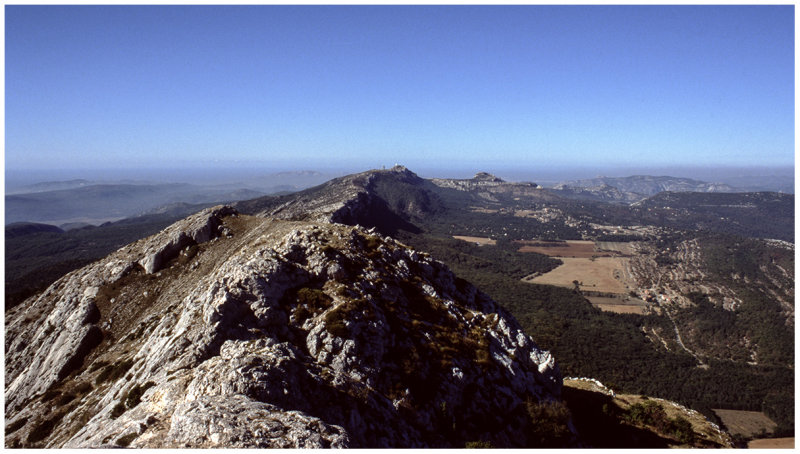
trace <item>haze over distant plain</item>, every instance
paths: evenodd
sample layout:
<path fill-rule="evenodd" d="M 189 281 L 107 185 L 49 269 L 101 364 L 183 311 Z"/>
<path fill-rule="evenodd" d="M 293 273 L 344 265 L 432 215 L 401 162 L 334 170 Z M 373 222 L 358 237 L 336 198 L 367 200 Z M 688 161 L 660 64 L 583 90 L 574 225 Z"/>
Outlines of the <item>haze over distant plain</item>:
<path fill-rule="evenodd" d="M 513 170 L 582 167 L 606 174 L 612 168 L 794 167 L 794 12 L 792 6 L 130 6 L 12 6 L 6 6 L 6 171 L 135 169 L 292 168 L 373 168 L 401 163 L 413 169 Z"/>

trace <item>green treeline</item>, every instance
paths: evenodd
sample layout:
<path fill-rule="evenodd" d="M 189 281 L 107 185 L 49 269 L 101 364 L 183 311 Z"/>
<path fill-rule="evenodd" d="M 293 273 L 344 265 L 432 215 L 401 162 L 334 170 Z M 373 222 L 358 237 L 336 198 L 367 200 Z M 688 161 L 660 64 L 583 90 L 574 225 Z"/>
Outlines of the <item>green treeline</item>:
<path fill-rule="evenodd" d="M 464 210 L 451 209 L 445 213 L 425 218 L 425 231 L 441 235 L 464 235 L 484 237 L 490 237 L 496 240 L 527 240 L 531 239 L 552 240 L 576 240 L 582 238 L 580 230 L 561 221 L 541 222 L 535 219 L 520 217 L 502 213 L 476 213 Z"/>
<path fill-rule="evenodd" d="M 783 366 L 748 366 L 740 362 L 709 360 L 710 368 L 700 368 L 693 356 L 668 351 L 647 339 L 642 328 L 659 327 L 671 332 L 672 324 L 665 316 L 606 313 L 594 307 L 578 293 L 571 289 L 520 282 L 519 277 L 529 264 L 514 263 L 518 260 L 529 260 L 529 254 L 512 253 L 488 246 L 479 247 L 462 241 L 428 235 L 416 235 L 403 239 L 417 249 L 429 251 L 435 258 L 444 262 L 459 276 L 471 282 L 509 310 L 538 345 L 553 352 L 564 376 L 588 376 L 596 378 L 617 391 L 657 396 L 681 403 L 718 421 L 710 408 L 723 408 L 764 411 L 779 424 L 779 433 L 793 433 L 794 375 L 790 368 Z"/>

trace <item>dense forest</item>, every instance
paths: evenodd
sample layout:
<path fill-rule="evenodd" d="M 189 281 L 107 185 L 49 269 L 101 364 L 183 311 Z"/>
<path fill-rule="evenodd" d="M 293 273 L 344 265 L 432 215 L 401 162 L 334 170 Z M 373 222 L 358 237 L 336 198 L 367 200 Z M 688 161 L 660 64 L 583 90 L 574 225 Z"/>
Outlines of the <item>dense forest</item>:
<path fill-rule="evenodd" d="M 439 234 L 428 233 L 420 235 L 403 235 L 402 240 L 418 249 L 427 251 L 453 269 L 456 274 L 473 283 L 510 311 L 539 345 L 553 352 L 565 376 L 591 376 L 621 392 L 644 394 L 674 400 L 701 412 L 714 421 L 720 422 L 711 409 L 722 408 L 763 411 L 780 425 L 777 434 L 792 434 L 794 425 L 794 373 L 790 367 L 777 365 L 749 366 L 742 362 L 710 360 L 707 367 L 699 367 L 692 355 L 672 352 L 651 342 L 642 331 L 648 328 L 672 329 L 670 320 L 664 315 L 639 315 L 604 312 L 594 307 L 575 290 L 521 282 L 522 276 L 536 272 L 547 272 L 556 264 L 554 259 L 536 254 L 517 254 L 508 241 L 499 240 L 497 246 L 480 246 Z M 457 233 L 497 232 L 506 219 L 502 217 L 475 216 L 481 219 L 467 228 L 463 223 Z M 782 338 L 775 341 L 783 346 L 781 355 L 793 355 L 793 343 Z M 715 332 L 721 335 L 731 334 L 726 327 L 728 318 L 723 315 Z M 426 230 L 443 232 L 442 223 L 431 223 Z M 693 311 L 713 310 L 706 305 L 699 304 Z M 766 321 L 763 325 L 766 336 L 770 325 Z M 710 321 L 714 317 L 701 317 Z M 464 214 L 464 220 L 472 214 Z"/>

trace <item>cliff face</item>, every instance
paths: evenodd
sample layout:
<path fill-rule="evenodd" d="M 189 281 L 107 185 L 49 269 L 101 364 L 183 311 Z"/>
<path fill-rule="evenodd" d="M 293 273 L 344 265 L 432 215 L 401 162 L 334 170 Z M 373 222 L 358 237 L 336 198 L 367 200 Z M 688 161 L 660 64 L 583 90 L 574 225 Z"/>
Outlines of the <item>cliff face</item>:
<path fill-rule="evenodd" d="M 42 294 L 9 311 L 6 318 L 6 446 L 47 447 L 404 447 L 463 447 L 468 441 L 488 441 L 497 447 L 527 447 L 533 422 L 525 411 L 528 405 L 556 400 L 560 395 L 561 377 L 552 355 L 538 348 L 505 310 L 438 262 L 370 229 L 309 221 L 289 221 L 241 215 L 229 207 L 218 207 L 196 214 L 151 237 L 132 244 L 91 265 L 66 275 Z"/>

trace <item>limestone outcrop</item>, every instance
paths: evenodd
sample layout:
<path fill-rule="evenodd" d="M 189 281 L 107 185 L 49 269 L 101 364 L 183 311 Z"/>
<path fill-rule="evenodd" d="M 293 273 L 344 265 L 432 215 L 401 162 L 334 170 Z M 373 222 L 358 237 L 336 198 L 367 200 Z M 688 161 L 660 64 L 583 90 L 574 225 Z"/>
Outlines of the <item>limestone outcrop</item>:
<path fill-rule="evenodd" d="M 281 220 L 241 215 L 229 207 L 215 207 L 194 215 L 153 236 L 128 245 L 100 261 L 66 275 L 41 294 L 12 309 L 6 317 L 6 447 L 73 448 L 125 446 L 145 448 L 271 447 L 288 448 L 335 447 L 463 447 L 469 441 L 486 441 L 497 447 L 524 447 L 532 423 L 525 410 L 527 403 L 558 400 L 562 380 L 553 356 L 538 348 L 504 309 L 435 260 L 373 230 L 325 222 Z"/>

